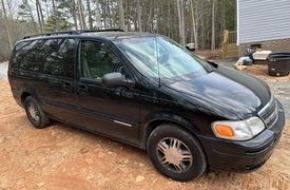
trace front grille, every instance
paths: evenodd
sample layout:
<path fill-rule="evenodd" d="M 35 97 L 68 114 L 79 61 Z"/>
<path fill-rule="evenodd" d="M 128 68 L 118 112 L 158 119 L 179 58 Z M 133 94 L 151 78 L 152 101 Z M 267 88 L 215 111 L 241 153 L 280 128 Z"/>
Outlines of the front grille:
<path fill-rule="evenodd" d="M 263 107 L 261 111 L 259 111 L 258 115 L 262 118 L 267 128 L 271 128 L 273 126 L 277 119 L 278 114 L 277 111 L 277 104 L 275 99 L 272 95 L 271 98 L 269 102 L 266 106 Z"/>

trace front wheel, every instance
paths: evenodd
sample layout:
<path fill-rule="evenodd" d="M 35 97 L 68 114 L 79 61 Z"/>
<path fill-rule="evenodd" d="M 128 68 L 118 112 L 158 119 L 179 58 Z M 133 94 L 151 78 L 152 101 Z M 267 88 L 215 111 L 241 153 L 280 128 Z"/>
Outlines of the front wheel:
<path fill-rule="evenodd" d="M 202 149 L 197 141 L 193 136 L 183 129 L 178 126 L 171 124 L 164 124 L 159 126 L 154 130 L 153 130 L 148 139 L 147 146 L 148 153 L 154 166 L 164 175 L 169 177 L 175 180 L 182 181 L 187 181 L 198 177 L 203 174 L 207 166 L 205 156 Z"/>

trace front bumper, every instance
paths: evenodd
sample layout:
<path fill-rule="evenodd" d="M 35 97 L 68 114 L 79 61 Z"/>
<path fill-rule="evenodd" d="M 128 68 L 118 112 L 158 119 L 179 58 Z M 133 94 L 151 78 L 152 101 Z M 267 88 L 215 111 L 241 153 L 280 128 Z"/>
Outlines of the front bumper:
<path fill-rule="evenodd" d="M 208 163 L 211 170 L 218 170 L 240 172 L 249 172 L 254 170 L 260 167 L 268 160 L 272 153 L 281 136 L 285 123 L 285 115 L 284 110 L 280 102 L 277 100 L 278 112 L 278 118 L 275 123 L 272 127 L 265 130 L 254 138 L 246 141 L 231 141 L 222 139 L 214 138 L 203 137 L 200 139 L 208 158 Z"/>

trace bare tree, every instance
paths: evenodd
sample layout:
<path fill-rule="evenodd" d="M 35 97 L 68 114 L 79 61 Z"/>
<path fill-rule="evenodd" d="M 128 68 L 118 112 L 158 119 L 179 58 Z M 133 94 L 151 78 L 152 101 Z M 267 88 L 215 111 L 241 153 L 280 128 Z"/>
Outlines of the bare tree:
<path fill-rule="evenodd" d="M 59 18 L 58 17 L 57 6 L 56 8 L 55 0 L 52 0 L 53 10 L 53 14 L 55 19 Z M 60 30 L 59 23 L 57 20 L 55 23 L 56 25 L 54 27 L 54 31 L 56 32 Z"/>
<path fill-rule="evenodd" d="M 88 15 L 89 19 L 88 17 L 89 25 L 90 30 L 94 29 L 93 28 L 93 22 L 91 8 L 91 4 L 90 0 L 85 1 L 87 2 L 87 7 Z"/>
<path fill-rule="evenodd" d="M 215 0 L 212 0 L 212 32 L 211 45 L 211 49 L 214 50 L 215 48 Z"/>
<path fill-rule="evenodd" d="M 77 0 L 78 13 L 81 29 L 81 30 L 85 30 L 86 29 L 86 25 L 84 13 L 84 8 L 81 0 Z"/>
<path fill-rule="evenodd" d="M 36 4 L 37 15 L 38 17 L 38 21 L 40 29 L 40 32 L 43 33 L 43 28 L 44 20 L 43 15 L 42 8 L 40 4 L 39 0 L 36 0 L 35 4 Z"/>
<path fill-rule="evenodd" d="M 192 30 L 191 37 L 191 41 L 194 42 L 194 46 L 196 46 L 193 48 L 197 49 L 198 45 L 197 34 L 196 26 L 196 22 L 194 10 L 193 0 L 191 0 L 190 5 L 192 24 Z"/>
<path fill-rule="evenodd" d="M 74 24 L 75 29 L 78 30 L 77 14 L 77 13 L 75 0 L 72 0 L 72 1 L 69 7 L 70 12 L 73 18 Z"/>
<path fill-rule="evenodd" d="M 137 10 L 138 24 L 138 28 L 139 32 L 142 32 L 142 21 L 141 21 L 142 7 L 140 5 L 140 0 L 137 0 Z"/>
<path fill-rule="evenodd" d="M 182 0 L 177 0 L 177 6 L 178 16 L 179 32 L 179 42 L 183 45 L 185 45 L 185 33 L 184 18 L 184 1 Z"/>
<path fill-rule="evenodd" d="M 7 33 L 14 43 L 14 36 L 20 36 L 24 34 L 17 33 L 17 27 L 18 21 L 24 22 L 29 28 L 28 32 L 43 32 L 44 30 L 55 31 L 68 29 L 73 25 L 76 30 L 90 28 L 110 28 L 118 26 L 126 31 L 130 30 L 154 32 L 169 36 L 182 44 L 189 42 L 195 42 L 195 49 L 212 49 L 220 47 L 224 29 L 235 30 L 235 1 L 231 0 L 130 0 L 86 0 L 84 1 L 78 0 L 0 0 L 2 7 L 4 3 L 5 17 L 2 9 L 0 23 L 2 28 L 2 37 L 5 33 L 6 46 L 8 47 L 8 40 Z M 19 2 L 27 5 L 19 8 Z M 62 23 L 66 23 L 67 27 L 63 27 Z M 0 47 L 2 39 L 0 39 Z M 16 7 L 18 11 L 15 11 Z"/>
<path fill-rule="evenodd" d="M 126 31 L 127 30 L 125 26 L 124 15 L 123 0 L 118 0 L 118 8 L 119 18 L 120 28 Z"/>
<path fill-rule="evenodd" d="M 8 43 L 9 41 L 9 46 L 12 51 L 13 47 L 13 46 L 10 34 L 8 23 L 8 19 L 4 3 L 4 0 L 1 1 L 4 17 L 5 27 L 5 28 L 7 35 Z"/>

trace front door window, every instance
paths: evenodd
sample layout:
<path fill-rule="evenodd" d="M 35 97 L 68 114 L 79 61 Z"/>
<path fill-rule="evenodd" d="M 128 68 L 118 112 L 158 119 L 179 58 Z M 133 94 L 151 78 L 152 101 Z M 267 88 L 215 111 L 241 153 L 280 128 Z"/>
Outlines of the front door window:
<path fill-rule="evenodd" d="M 121 63 L 117 57 L 114 53 L 108 46 L 107 44 L 101 42 L 93 41 L 83 41 L 81 45 L 80 64 L 81 76 L 82 78 L 95 79 L 101 79 L 104 74 L 115 72 L 120 72 L 124 69 Z"/>

